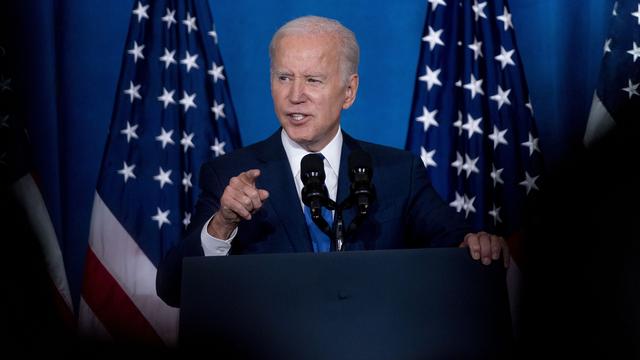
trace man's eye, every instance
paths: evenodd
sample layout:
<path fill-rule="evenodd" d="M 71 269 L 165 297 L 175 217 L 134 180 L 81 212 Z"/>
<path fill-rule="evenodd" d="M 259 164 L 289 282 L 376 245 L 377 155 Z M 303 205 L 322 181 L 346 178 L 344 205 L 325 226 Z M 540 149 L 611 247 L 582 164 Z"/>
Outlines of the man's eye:
<path fill-rule="evenodd" d="M 281 75 L 277 77 L 279 78 L 278 79 L 281 81 L 286 81 L 290 80 L 290 77 L 289 76 Z"/>
<path fill-rule="evenodd" d="M 307 81 L 310 83 L 314 84 L 318 84 L 322 82 L 318 79 L 313 78 L 309 78 Z"/>

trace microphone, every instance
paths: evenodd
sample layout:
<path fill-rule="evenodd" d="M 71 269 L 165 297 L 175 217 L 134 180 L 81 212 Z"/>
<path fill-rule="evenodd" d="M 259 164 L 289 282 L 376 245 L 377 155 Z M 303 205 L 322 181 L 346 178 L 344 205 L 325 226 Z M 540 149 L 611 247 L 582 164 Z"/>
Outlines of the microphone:
<path fill-rule="evenodd" d="M 328 192 L 324 182 L 325 182 L 325 176 L 323 158 L 321 154 L 306 154 L 301 161 L 301 178 L 304 186 L 301 192 L 302 202 L 310 208 L 313 221 L 321 219 L 321 210 L 322 206 L 327 204 Z"/>
<path fill-rule="evenodd" d="M 372 162 L 371 157 L 368 153 L 361 149 L 352 150 L 348 160 L 349 170 L 349 178 L 351 182 L 351 194 L 356 202 L 359 215 L 363 216 L 367 214 L 368 208 L 375 198 L 375 190 L 371 181 L 373 175 Z"/>

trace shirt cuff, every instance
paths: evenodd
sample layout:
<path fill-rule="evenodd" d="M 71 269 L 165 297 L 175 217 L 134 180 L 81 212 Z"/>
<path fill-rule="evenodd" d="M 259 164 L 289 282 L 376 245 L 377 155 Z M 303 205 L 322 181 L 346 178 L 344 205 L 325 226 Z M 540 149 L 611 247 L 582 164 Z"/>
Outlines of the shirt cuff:
<path fill-rule="evenodd" d="M 209 223 L 213 218 L 213 215 L 204 225 L 201 231 L 201 243 L 203 250 L 205 256 L 224 256 L 228 255 L 231 247 L 231 243 L 237 234 L 238 228 L 236 227 L 230 235 L 229 239 L 225 240 L 219 239 L 210 235 L 207 230 Z"/>

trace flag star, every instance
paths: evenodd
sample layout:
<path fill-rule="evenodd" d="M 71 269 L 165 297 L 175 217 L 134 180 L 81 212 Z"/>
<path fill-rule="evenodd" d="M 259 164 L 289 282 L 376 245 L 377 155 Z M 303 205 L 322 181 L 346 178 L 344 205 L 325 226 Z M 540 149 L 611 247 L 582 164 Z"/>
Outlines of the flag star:
<path fill-rule="evenodd" d="M 191 221 L 191 213 L 187 212 L 185 212 L 184 218 L 182 222 L 186 229 L 190 223 Z"/>
<path fill-rule="evenodd" d="M 638 25 L 640 25 L 640 2 L 638 5 L 638 10 L 635 12 L 631 13 L 632 16 L 637 17 L 638 21 Z"/>
<path fill-rule="evenodd" d="M 508 10 L 506 6 L 504 6 L 503 10 L 503 14 L 497 17 L 498 20 L 503 22 L 504 24 L 504 31 L 508 31 L 509 27 L 513 28 L 512 18 L 512 14 L 508 12 Z"/>
<path fill-rule="evenodd" d="M 127 139 L 128 144 L 132 138 L 138 139 L 138 135 L 137 135 L 136 131 L 139 125 L 137 124 L 133 126 L 127 121 L 126 128 L 121 130 L 120 133 L 126 135 Z"/>
<path fill-rule="evenodd" d="M 636 84 L 633 84 L 631 80 L 632 79 L 628 79 L 628 87 L 620 89 L 623 91 L 627 92 L 629 95 L 629 99 L 631 99 L 634 95 L 638 96 L 640 95 L 638 92 L 638 87 L 640 86 L 640 82 Z"/>
<path fill-rule="evenodd" d="M 172 170 L 168 170 L 166 173 L 162 168 L 163 167 L 159 167 L 159 173 L 155 176 L 153 178 L 154 180 L 159 181 L 161 190 L 166 183 L 167 183 L 172 185 L 173 183 L 170 177 Z"/>
<path fill-rule="evenodd" d="M 499 144 L 509 145 L 505 138 L 505 134 L 507 133 L 508 129 L 507 129 L 500 131 L 494 124 L 493 129 L 493 133 L 488 136 L 493 142 L 494 144 L 494 150 L 496 149 Z"/>
<path fill-rule="evenodd" d="M 11 78 L 7 78 L 6 80 L 3 76 L 0 76 L 0 91 L 10 91 L 11 89 L 11 87 L 9 86 L 11 82 Z"/>
<path fill-rule="evenodd" d="M 219 118 L 220 117 L 225 118 L 224 108 L 225 104 L 224 103 L 218 104 L 216 100 L 214 98 L 214 104 L 211 110 L 214 114 L 215 116 L 215 120 L 218 120 Z"/>
<path fill-rule="evenodd" d="M 436 31 L 430 26 L 428 26 L 428 34 L 422 38 L 422 40 L 429 43 L 430 49 L 431 50 L 433 50 L 436 45 L 439 45 L 444 46 L 444 42 L 441 40 L 440 36 L 442 35 L 443 29 Z"/>
<path fill-rule="evenodd" d="M 199 66 L 196 61 L 198 56 L 198 54 L 191 55 L 187 49 L 184 59 L 180 60 L 180 63 L 185 65 L 187 73 L 194 67 L 194 68 L 199 69 Z"/>
<path fill-rule="evenodd" d="M 476 164 L 479 160 L 480 156 L 473 159 L 468 156 L 468 154 L 465 154 L 465 160 L 463 166 L 462 164 L 462 168 L 466 173 L 466 178 L 470 178 L 468 177 L 473 173 L 479 173 L 479 169 L 477 168 Z"/>
<path fill-rule="evenodd" d="M 157 98 L 159 101 L 163 102 L 164 106 L 165 110 L 169 104 L 174 104 L 176 103 L 173 97 L 175 90 L 173 90 L 169 92 L 163 86 L 163 94 Z"/>
<path fill-rule="evenodd" d="M 427 83 L 427 89 L 430 90 L 434 85 L 438 85 L 441 86 L 442 84 L 438 77 L 441 71 L 441 69 L 436 69 L 434 72 L 427 64 L 426 67 L 426 73 L 423 75 L 419 77 L 419 81 L 423 81 Z"/>
<path fill-rule="evenodd" d="M 133 103 L 134 99 L 141 99 L 141 96 L 139 92 L 141 86 L 140 84 L 136 85 L 131 81 L 130 80 L 130 85 L 129 89 L 125 90 L 124 93 L 130 96 L 130 102 Z"/>
<path fill-rule="evenodd" d="M 161 59 L 159 60 L 165 63 L 165 69 L 167 69 L 171 64 L 175 64 L 177 63 L 175 59 L 175 50 L 171 51 L 169 51 L 166 47 L 164 50 L 164 55 L 158 59 Z"/>
<path fill-rule="evenodd" d="M 435 116 L 438 112 L 437 108 L 436 110 L 430 111 L 425 107 L 427 106 L 423 106 L 423 114 L 415 119 L 418 122 L 423 123 L 423 129 L 425 133 L 429 128 L 432 125 L 437 127 L 439 123 L 435 120 Z"/>
<path fill-rule="evenodd" d="M 464 197 L 458 194 L 457 190 L 455 193 L 455 200 L 450 203 L 449 206 L 454 207 L 458 213 L 461 211 L 464 205 Z"/>
<path fill-rule="evenodd" d="M 468 45 L 468 48 L 472 50 L 474 53 L 474 60 L 477 60 L 478 57 L 483 57 L 482 48 L 481 50 L 482 44 L 482 42 L 477 40 L 477 39 L 474 35 L 474 41 L 472 44 Z"/>
<path fill-rule="evenodd" d="M 533 177 L 529 175 L 527 171 L 525 171 L 525 180 L 524 180 L 518 184 L 522 185 L 526 187 L 526 194 L 528 195 L 531 190 L 532 189 L 539 190 L 539 189 L 536 184 L 536 180 L 540 177 L 538 176 Z"/>
<path fill-rule="evenodd" d="M 477 93 L 478 94 L 484 95 L 484 93 L 481 86 L 482 86 L 483 80 L 481 79 L 476 80 L 474 74 L 471 74 L 470 80 L 468 84 L 464 84 L 463 88 L 471 91 L 471 97 L 473 100 Z"/>
<path fill-rule="evenodd" d="M 486 1 L 479 4 L 478 5 L 477 0 L 474 0 L 474 4 L 472 7 L 472 9 L 475 14 L 475 21 L 479 21 L 479 18 L 483 18 L 487 19 L 487 18 L 484 12 L 484 9 L 487 5 Z"/>
<path fill-rule="evenodd" d="M 162 225 L 166 223 L 170 225 L 172 223 L 168 220 L 168 216 L 170 212 L 170 210 L 162 211 L 158 206 L 157 209 L 157 214 L 153 216 L 152 215 L 152 220 L 157 221 L 158 223 L 158 228 L 161 229 Z"/>
<path fill-rule="evenodd" d="M 197 108 L 197 104 L 196 106 L 194 99 L 195 101 L 196 92 L 191 95 L 190 95 L 185 91 L 183 91 L 183 98 L 179 100 L 179 103 L 184 106 L 184 112 L 186 113 L 189 109 L 191 107 Z"/>
<path fill-rule="evenodd" d="M 139 24 L 141 22 L 142 18 L 146 18 L 148 19 L 149 17 L 147 13 L 147 9 L 149 8 L 149 5 L 144 5 L 144 7 L 140 1 L 139 1 L 136 9 L 131 12 L 136 15 L 137 15 Z"/>
<path fill-rule="evenodd" d="M 457 81 L 453 84 L 457 87 L 462 87 L 462 81 L 460 80 Z"/>
<path fill-rule="evenodd" d="M 198 30 L 196 23 L 196 17 L 191 17 L 190 13 L 187 13 L 187 19 L 183 20 L 182 23 L 186 25 L 189 33 L 189 35 L 192 30 Z"/>
<path fill-rule="evenodd" d="M 610 38 L 606 40 L 603 51 L 604 51 L 604 55 L 605 54 L 612 51 L 610 47 L 612 39 Z"/>
<path fill-rule="evenodd" d="M 530 132 L 528 141 L 522 143 L 521 145 L 529 148 L 529 153 L 530 157 L 532 155 L 534 151 L 536 151 L 540 152 L 538 145 L 539 138 L 534 138 L 532 134 Z"/>
<path fill-rule="evenodd" d="M 166 146 L 168 144 L 174 145 L 175 143 L 172 139 L 173 130 L 168 131 L 167 133 L 163 127 L 161 127 L 161 134 L 155 137 L 156 140 L 162 142 L 162 146 L 163 150 Z"/>
<path fill-rule="evenodd" d="M 170 28 L 172 24 L 176 24 L 177 22 L 175 18 L 175 10 L 172 11 L 168 8 L 166 8 L 166 15 L 160 19 L 162 20 L 162 21 L 167 23 L 167 29 L 169 29 Z"/>
<path fill-rule="evenodd" d="M 490 99 L 496 101 L 498 104 L 498 110 L 501 110 L 500 109 L 504 104 L 511 105 L 511 103 L 508 97 L 511 91 L 511 89 L 503 90 L 499 84 L 498 87 L 498 93 L 490 97 Z"/>
<path fill-rule="evenodd" d="M 482 117 L 475 119 L 469 114 L 467 114 L 467 122 L 461 127 L 465 130 L 468 131 L 468 136 L 469 140 L 475 133 L 482 135 L 483 133 L 482 129 L 480 128 L 480 124 L 482 120 Z"/>
<path fill-rule="evenodd" d="M 217 33 L 215 29 L 215 26 L 213 26 L 212 30 L 208 32 L 208 35 L 212 37 L 213 38 L 215 43 L 217 44 L 218 40 Z"/>
<path fill-rule="evenodd" d="M 501 177 L 502 173 L 504 170 L 504 168 L 497 169 L 496 170 L 495 165 L 492 164 L 492 171 L 490 175 L 493 180 L 493 186 L 495 187 L 497 183 L 504 184 L 504 182 Z"/>
<path fill-rule="evenodd" d="M 184 188 L 185 193 L 192 187 L 191 176 L 192 178 L 192 173 L 183 172 L 182 184 Z"/>
<path fill-rule="evenodd" d="M 469 212 L 471 212 L 475 213 L 476 211 L 475 207 L 473 205 L 474 202 L 476 197 L 475 196 L 470 199 L 465 195 L 464 194 L 464 199 L 463 208 L 465 211 L 465 218 L 467 218 L 469 214 Z"/>
<path fill-rule="evenodd" d="M 511 57 L 512 57 L 515 51 L 515 49 L 510 50 L 508 51 L 502 46 L 501 45 L 501 50 L 500 55 L 495 56 L 495 59 L 501 63 L 501 68 L 504 69 L 507 65 L 511 65 L 515 66 L 515 62 L 513 61 Z"/>
<path fill-rule="evenodd" d="M 445 1 L 443 0 L 428 0 L 429 3 L 431 3 L 431 9 L 432 11 L 436 9 L 438 5 L 446 6 L 447 5 Z"/>
<path fill-rule="evenodd" d="M 453 124 L 453 126 L 458 128 L 458 136 L 460 136 L 462 134 L 463 130 L 463 125 L 462 123 L 463 115 L 461 111 L 458 111 L 458 119 Z"/>
<path fill-rule="evenodd" d="M 451 166 L 456 168 L 457 170 L 457 175 L 459 176 L 461 173 L 462 172 L 464 163 L 462 155 L 458 152 L 456 152 L 456 159 L 455 161 L 451 163 Z"/>
<path fill-rule="evenodd" d="M 216 157 L 226 154 L 224 150 L 224 146 L 226 145 L 226 142 L 219 142 L 218 137 L 214 138 L 214 143 L 210 148 L 215 154 Z"/>
<path fill-rule="evenodd" d="M 493 209 L 488 212 L 490 216 L 492 216 L 494 220 L 494 226 L 498 223 L 502 223 L 502 220 L 499 214 L 501 207 L 496 207 L 494 203 L 493 205 L 492 208 Z"/>
<path fill-rule="evenodd" d="M 213 61 L 212 66 L 212 68 L 207 73 L 214 77 L 213 78 L 214 83 L 218 83 L 217 82 L 218 79 L 225 80 L 225 77 L 222 72 L 224 68 L 224 66 L 219 66 L 214 62 Z"/>
<path fill-rule="evenodd" d="M 525 105 L 530 111 L 531 115 L 533 116 L 534 113 L 530 97 L 529 96 L 528 101 Z"/>
<path fill-rule="evenodd" d="M 134 46 L 133 48 L 128 50 L 128 53 L 134 56 L 134 63 L 137 63 L 138 58 L 143 59 L 144 59 L 144 56 L 142 52 L 145 46 L 144 44 L 139 46 L 135 40 L 134 42 Z"/>
<path fill-rule="evenodd" d="M 183 131 L 183 136 L 180 142 L 180 143 L 184 148 L 184 152 L 186 153 L 189 148 L 195 148 L 195 146 L 192 141 L 193 137 L 194 137 L 194 133 L 187 134 L 187 133 Z"/>
<path fill-rule="evenodd" d="M 618 15 L 617 12 L 618 3 L 617 0 L 614 4 L 613 8 L 612 13 L 613 16 L 617 16 Z"/>
<path fill-rule="evenodd" d="M 627 51 L 627 53 L 631 54 L 633 57 L 633 61 L 635 64 L 635 62 L 639 57 L 640 59 L 640 46 L 639 48 L 634 40 L 633 45 L 633 49 Z"/>
<path fill-rule="evenodd" d="M 436 152 L 436 148 L 430 151 L 426 151 L 426 149 L 425 148 L 421 146 L 421 159 L 423 162 L 426 169 L 430 166 L 437 167 L 437 163 L 435 162 L 433 158 Z"/>
<path fill-rule="evenodd" d="M 118 169 L 118 174 L 120 174 L 124 176 L 124 182 L 126 183 L 129 178 L 133 178 L 135 179 L 136 177 L 133 171 L 134 170 L 136 166 L 135 164 L 130 165 L 127 165 L 126 161 L 123 161 L 123 168 L 119 170 Z"/>

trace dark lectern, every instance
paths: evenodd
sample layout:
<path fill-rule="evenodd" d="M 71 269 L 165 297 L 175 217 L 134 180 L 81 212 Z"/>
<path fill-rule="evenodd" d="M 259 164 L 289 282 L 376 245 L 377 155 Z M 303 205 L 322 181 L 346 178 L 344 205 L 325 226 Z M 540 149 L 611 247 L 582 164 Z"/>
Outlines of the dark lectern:
<path fill-rule="evenodd" d="M 421 249 L 417 250 L 383 250 L 334 253 L 276 254 L 188 258 L 184 260 L 179 344 L 181 350 L 197 350 L 209 355 L 219 354 L 228 358 L 287 359 L 508 359 L 512 351 L 511 327 L 505 281 L 505 273 L 501 260 L 487 267 L 471 259 L 467 249 Z"/>

